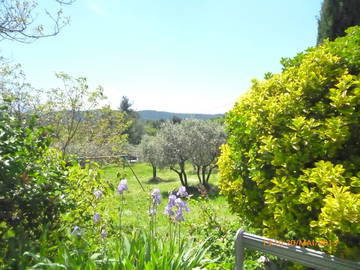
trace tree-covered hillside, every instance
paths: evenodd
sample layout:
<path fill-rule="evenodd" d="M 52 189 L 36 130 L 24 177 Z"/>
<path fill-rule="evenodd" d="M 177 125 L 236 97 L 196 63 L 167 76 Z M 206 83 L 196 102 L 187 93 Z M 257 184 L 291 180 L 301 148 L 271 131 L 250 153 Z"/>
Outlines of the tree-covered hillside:
<path fill-rule="evenodd" d="M 223 114 L 201 114 L 181 113 L 176 113 L 160 111 L 150 110 L 140 110 L 138 112 L 142 120 L 161 120 L 159 119 L 169 120 L 173 118 L 174 116 L 183 119 L 187 118 L 204 119 L 209 119 L 214 118 L 223 117 Z"/>

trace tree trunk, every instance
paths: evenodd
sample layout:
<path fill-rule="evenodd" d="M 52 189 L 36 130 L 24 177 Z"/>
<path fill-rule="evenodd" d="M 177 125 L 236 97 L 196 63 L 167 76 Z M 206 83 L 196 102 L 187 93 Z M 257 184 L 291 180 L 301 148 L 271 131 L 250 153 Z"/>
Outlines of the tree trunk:
<path fill-rule="evenodd" d="M 200 172 L 200 166 L 197 166 L 196 164 L 196 170 L 198 178 L 200 184 L 202 184 L 202 182 Z"/>
<path fill-rule="evenodd" d="M 187 178 L 187 176 L 185 170 L 185 162 L 180 162 L 179 165 L 182 176 L 183 184 L 183 186 L 188 187 Z"/>
<path fill-rule="evenodd" d="M 206 166 L 202 166 L 202 184 L 205 185 L 206 183 Z"/>
<path fill-rule="evenodd" d="M 156 179 L 157 175 L 157 167 L 152 164 L 153 178 L 154 179 Z"/>
<path fill-rule="evenodd" d="M 206 179 L 206 184 L 208 184 L 210 176 L 212 172 L 212 170 L 216 167 L 214 166 L 210 167 L 209 168 L 208 173 Z"/>
<path fill-rule="evenodd" d="M 188 187 L 188 185 L 187 176 L 185 171 L 183 171 L 183 172 L 184 186 L 187 187 Z"/>
<path fill-rule="evenodd" d="M 185 184 L 183 178 L 183 176 L 182 171 L 179 171 L 172 167 L 170 167 L 170 169 L 177 173 L 179 177 L 180 181 L 183 186 L 188 186 L 186 185 Z"/>

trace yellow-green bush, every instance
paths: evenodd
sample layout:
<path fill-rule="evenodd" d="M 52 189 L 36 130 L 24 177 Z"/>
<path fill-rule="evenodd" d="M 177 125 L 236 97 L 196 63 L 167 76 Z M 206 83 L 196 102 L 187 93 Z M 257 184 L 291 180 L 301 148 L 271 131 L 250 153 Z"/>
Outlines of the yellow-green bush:
<path fill-rule="evenodd" d="M 282 63 L 284 67 L 282 73 L 270 76 L 264 81 L 254 80 L 251 89 L 241 97 L 234 107 L 228 114 L 226 120 L 229 136 L 227 144 L 222 147 L 222 154 L 218 162 L 220 169 L 220 186 L 222 193 L 227 196 L 233 211 L 244 217 L 256 227 L 261 228 L 263 235 L 283 240 L 296 239 L 314 240 L 319 239 L 339 240 L 339 246 L 324 247 L 325 251 L 351 258 L 360 253 L 360 143 L 360 26 L 347 29 L 347 36 L 308 50 L 291 59 L 283 59 Z"/>

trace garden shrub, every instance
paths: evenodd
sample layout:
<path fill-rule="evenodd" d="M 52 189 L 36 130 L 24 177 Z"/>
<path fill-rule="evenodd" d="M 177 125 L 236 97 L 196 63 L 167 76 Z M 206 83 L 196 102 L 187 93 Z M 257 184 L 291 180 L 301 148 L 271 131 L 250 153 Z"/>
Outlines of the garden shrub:
<path fill-rule="evenodd" d="M 36 232 L 42 224 L 52 223 L 55 226 L 59 214 L 65 205 L 60 196 L 65 179 L 65 163 L 57 152 L 48 148 L 49 141 L 46 129 L 35 127 L 35 123 L 34 119 L 25 125 L 16 120 L 6 113 L 2 107 L 0 119 L 0 151 L 1 155 L 0 164 L 0 179 L 1 221 L 11 227 L 22 226 L 25 230 L 29 231 L 29 235 L 37 236 Z"/>
<path fill-rule="evenodd" d="M 0 118 L 0 235 L 3 240 L 0 244 L 1 258 L 7 258 L 7 263 L 11 264 L 10 258 L 14 257 L 17 250 L 24 246 L 28 240 L 37 240 L 45 229 L 54 230 L 60 227 L 60 214 L 66 210 L 68 205 L 62 196 L 62 189 L 66 182 L 65 163 L 58 152 L 48 148 L 49 143 L 48 130 L 44 128 L 35 127 L 35 118 L 30 118 L 24 122 L 20 122 L 7 113 L 8 109 L 6 101 L 0 108 L 1 113 Z M 0 259 L 0 264 L 5 262 Z"/>
<path fill-rule="evenodd" d="M 360 75 L 360 27 L 350 27 L 346 36 L 308 50 L 291 59 L 283 59 L 282 63 L 284 67 L 282 73 L 269 76 L 263 81 L 254 80 L 251 89 L 238 100 L 234 107 L 227 115 L 226 122 L 229 135 L 227 144 L 222 147 L 222 153 L 218 163 L 220 170 L 220 184 L 221 192 L 226 195 L 233 211 L 250 221 L 254 227 L 261 228 L 264 236 L 279 239 L 303 239 L 312 240 L 321 239 L 336 240 L 340 243 L 335 246 L 325 246 L 323 250 L 343 257 L 354 258 L 360 254 Z"/>
<path fill-rule="evenodd" d="M 106 209 L 105 201 L 97 199 L 94 194 L 96 191 L 100 191 L 102 195 L 100 196 L 106 195 L 110 190 L 110 184 L 100 173 L 100 168 L 98 164 L 94 163 L 88 163 L 83 169 L 78 162 L 73 162 L 67 169 L 67 184 L 63 191 L 68 201 L 71 202 L 71 207 L 67 212 L 62 215 L 62 220 L 67 229 L 71 229 L 75 226 L 80 226 L 83 228 L 89 228 L 93 227 L 93 214 L 100 213 L 102 217 Z"/>
<path fill-rule="evenodd" d="M 96 188 L 105 190 L 106 185 L 101 179 L 97 168 L 90 164 L 83 170 L 76 161 L 71 162 L 65 161 L 63 155 L 55 149 L 49 148 L 51 132 L 46 128 L 36 126 L 36 117 L 30 117 L 22 121 L 16 120 L 8 111 L 8 102 L 3 99 L 0 111 L 0 236 L 3 240 L 0 244 L 0 264 L 7 263 L 11 269 L 12 262 L 16 263 L 18 258 L 29 245 L 36 246 L 42 236 L 47 231 L 51 231 L 47 240 L 49 246 L 56 245 L 63 230 L 69 230 L 77 223 L 86 224 L 93 216 L 93 208 L 97 205 L 93 193 Z"/>

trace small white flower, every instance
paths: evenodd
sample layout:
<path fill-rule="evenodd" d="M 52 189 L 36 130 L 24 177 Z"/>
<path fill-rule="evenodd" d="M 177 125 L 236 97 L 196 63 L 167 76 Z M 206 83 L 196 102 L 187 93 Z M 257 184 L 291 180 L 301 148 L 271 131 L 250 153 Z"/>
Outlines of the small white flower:
<path fill-rule="evenodd" d="M 70 233 L 73 235 L 81 236 L 81 232 L 80 227 L 76 226 L 72 229 L 74 230 Z"/>

